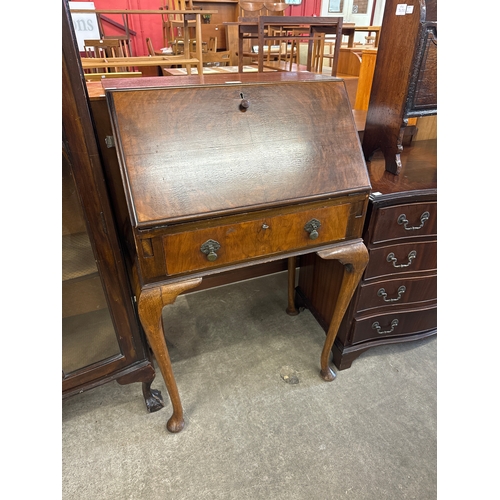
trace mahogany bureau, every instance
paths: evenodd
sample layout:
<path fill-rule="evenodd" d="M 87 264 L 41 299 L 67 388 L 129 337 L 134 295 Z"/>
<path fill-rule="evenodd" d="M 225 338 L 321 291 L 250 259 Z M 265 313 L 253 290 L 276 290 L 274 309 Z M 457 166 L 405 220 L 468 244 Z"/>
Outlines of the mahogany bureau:
<path fill-rule="evenodd" d="M 370 198 L 363 236 L 369 252 L 369 262 L 340 326 L 333 348 L 333 362 L 339 370 L 349 368 L 354 359 L 369 348 L 385 344 L 410 341 L 436 334 L 437 330 L 437 179 L 436 140 L 416 141 L 402 152 L 403 167 L 398 176 L 385 170 L 385 162 L 382 151 L 376 152 L 368 166 L 373 191 Z M 314 256 L 306 256 L 303 260 L 297 293 L 297 303 L 309 308 L 321 325 L 327 330 L 330 323 L 331 306 L 323 300 L 324 296 L 335 292 L 336 264 L 331 262 L 329 266 Z M 313 286 L 312 277 L 321 274 L 321 279 Z"/>
<path fill-rule="evenodd" d="M 122 235 L 141 322 L 162 374 L 172 403 L 173 413 L 167 424 L 168 431 L 179 432 L 184 426 L 182 405 L 169 358 L 162 321 L 162 308 L 175 301 L 178 295 L 200 286 L 203 280 L 217 274 L 280 259 L 289 259 L 292 279 L 296 258 L 313 252 L 322 259 L 341 262 L 340 291 L 332 305 L 333 317 L 321 355 L 321 377 L 333 381 L 334 375 L 329 365 L 332 346 L 341 320 L 368 260 L 368 253 L 361 238 L 371 186 L 344 83 L 338 79 L 320 75 L 277 72 L 118 80 L 104 82 L 121 177 L 111 188 L 117 200 L 120 188 L 124 202 L 115 204 L 117 223 Z M 287 312 L 293 315 L 293 304 Z"/>

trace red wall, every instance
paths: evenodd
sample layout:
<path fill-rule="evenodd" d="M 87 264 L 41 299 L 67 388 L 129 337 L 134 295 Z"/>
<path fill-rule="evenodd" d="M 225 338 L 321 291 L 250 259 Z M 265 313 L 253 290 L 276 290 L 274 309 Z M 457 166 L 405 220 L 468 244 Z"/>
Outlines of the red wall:
<path fill-rule="evenodd" d="M 301 5 L 297 6 L 291 6 L 287 11 L 288 15 L 293 16 L 319 16 L 321 11 L 321 0 L 303 0 Z"/>
<path fill-rule="evenodd" d="M 158 49 L 163 48 L 162 21 L 162 16 L 159 14 L 148 14 L 134 15 L 132 14 L 128 16 L 128 22 L 129 30 L 135 32 L 135 36 L 131 34 L 130 39 L 134 57 L 148 54 L 145 38 L 150 37 L 154 47 Z M 163 4 L 163 0 L 93 0 L 96 9 L 135 10 L 158 10 Z M 124 35 L 124 31 L 104 21 L 102 23 L 105 36 Z M 124 24 L 122 15 L 110 14 L 103 14 L 103 16 L 113 20 L 120 25 Z"/>
<path fill-rule="evenodd" d="M 136 56 L 147 55 L 148 53 L 145 40 L 147 37 L 151 38 L 154 48 L 159 49 L 163 47 L 162 18 L 161 14 L 128 15 L 128 25 L 130 30 L 136 32 L 136 36 L 130 35 L 133 54 Z M 96 9 L 137 10 L 157 10 L 165 3 L 164 0 L 93 0 Z M 302 4 L 298 6 L 291 6 L 286 12 L 287 15 L 301 16 L 320 16 L 321 0 L 303 0 Z M 108 36 L 119 35 L 124 35 L 123 31 L 106 22 L 103 22 L 104 35 Z M 104 15 L 123 26 L 123 20 L 122 15 L 117 15 L 105 14 Z"/>

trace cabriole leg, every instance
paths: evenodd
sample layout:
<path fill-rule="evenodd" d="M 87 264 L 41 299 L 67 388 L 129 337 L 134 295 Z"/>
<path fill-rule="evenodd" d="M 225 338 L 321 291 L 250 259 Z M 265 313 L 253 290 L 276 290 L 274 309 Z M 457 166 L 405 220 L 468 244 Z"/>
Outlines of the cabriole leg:
<path fill-rule="evenodd" d="M 172 403 L 173 413 L 167 424 L 167 429 L 173 433 L 181 431 L 184 426 L 183 411 L 176 382 L 173 373 L 164 333 L 162 315 L 162 311 L 164 306 L 174 303 L 178 295 L 183 292 L 197 286 L 201 283 L 202 278 L 194 279 L 148 289 L 142 290 L 139 296 L 138 305 L 139 317 L 152 350 L 164 379 L 167 390 Z"/>
<path fill-rule="evenodd" d="M 337 377 L 329 365 L 330 354 L 343 317 L 356 288 L 359 282 L 368 262 L 368 252 L 362 240 L 360 239 L 353 242 L 341 244 L 331 249 L 317 252 L 318 256 L 323 259 L 331 259 L 338 260 L 344 267 L 341 286 L 338 299 L 335 305 L 332 317 L 321 356 L 321 376 L 326 381 L 332 381 Z"/>

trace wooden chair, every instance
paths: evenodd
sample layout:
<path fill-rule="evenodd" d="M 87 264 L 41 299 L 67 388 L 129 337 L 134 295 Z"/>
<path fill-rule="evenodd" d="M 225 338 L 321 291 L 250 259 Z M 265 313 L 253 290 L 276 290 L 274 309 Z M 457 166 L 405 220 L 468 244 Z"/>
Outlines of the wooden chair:
<path fill-rule="evenodd" d="M 146 41 L 148 52 L 148 53 L 150 56 L 154 56 L 156 55 L 155 52 L 151 39 L 148 37 L 147 36 Z"/>
<path fill-rule="evenodd" d="M 284 10 L 290 6 L 284 2 L 270 2 L 267 0 L 252 0 L 248 1 L 244 0 L 239 0 L 239 17 L 255 18 L 261 15 L 271 16 L 280 15 L 284 15 Z"/>
<path fill-rule="evenodd" d="M 287 38 L 288 31 L 286 32 L 280 29 L 274 29 L 270 27 L 273 36 L 278 36 L 283 35 L 283 39 L 268 41 L 265 48 L 266 60 L 268 64 L 273 59 L 288 61 L 290 59 L 290 69 L 291 71 L 293 60 L 298 60 L 298 44 L 290 44 Z M 285 9 L 290 6 L 284 2 L 270 2 L 266 0 L 256 0 L 250 1 L 240 0 L 239 5 L 240 21 L 244 18 L 249 19 L 253 19 L 257 18 L 261 15 L 270 16 L 283 16 Z M 255 58 L 259 55 L 252 50 L 244 47 L 244 55 Z"/>
<path fill-rule="evenodd" d="M 122 53 L 124 58 L 125 57 L 132 57 L 133 55 L 132 49 L 130 44 L 130 40 L 129 36 L 117 36 L 119 35 L 107 36 L 103 35 L 102 38 L 104 40 L 112 39 L 118 41 L 120 48 L 120 53 Z"/>
<path fill-rule="evenodd" d="M 313 44 L 311 64 L 311 71 L 317 73 L 322 73 L 323 67 L 324 50 L 325 40 L 325 33 L 315 33 L 313 37 Z"/>
<path fill-rule="evenodd" d="M 207 47 L 207 51 L 210 52 L 217 52 L 217 37 L 210 37 L 209 40 Z"/>
<path fill-rule="evenodd" d="M 180 50 L 180 42 L 184 43 L 185 36 L 184 31 L 185 22 L 184 21 L 184 14 L 167 14 L 163 22 L 163 33 L 164 45 L 165 47 L 170 44 L 176 55 Z M 193 5 L 192 0 L 164 0 L 163 9 L 167 11 L 172 10 L 193 10 Z M 191 40 L 195 39 L 196 20 L 187 20 L 187 27 L 189 31 L 189 40 L 191 46 Z"/>
<path fill-rule="evenodd" d="M 239 14 L 239 18 L 257 18 L 261 13 L 264 8 L 264 1 L 244 1 L 240 0 L 238 3 Z"/>
<path fill-rule="evenodd" d="M 84 40 L 84 49 L 86 57 L 91 58 L 105 58 L 128 57 L 124 54 L 121 41 L 119 39 L 107 38 L 100 39 L 96 39 Z M 114 72 L 124 71 L 128 71 L 128 68 L 114 68 Z M 108 72 L 107 69 L 104 71 Z"/>
<path fill-rule="evenodd" d="M 230 65 L 231 61 L 231 50 L 226 50 L 228 51 L 210 52 L 210 51 L 203 54 L 203 66 L 226 66 Z M 196 57 L 196 53 L 191 53 L 191 57 Z"/>

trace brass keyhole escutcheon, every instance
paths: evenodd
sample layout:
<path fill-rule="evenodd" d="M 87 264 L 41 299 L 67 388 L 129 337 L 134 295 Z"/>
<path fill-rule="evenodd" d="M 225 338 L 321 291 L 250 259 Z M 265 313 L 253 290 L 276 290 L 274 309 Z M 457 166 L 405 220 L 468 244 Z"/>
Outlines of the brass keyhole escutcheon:
<path fill-rule="evenodd" d="M 216 253 L 220 248 L 221 247 L 220 243 L 214 240 L 210 239 L 203 243 L 200 248 L 201 252 L 205 254 L 207 256 L 207 260 L 211 262 L 215 261 L 218 257 L 217 253 Z"/>
<path fill-rule="evenodd" d="M 316 219 L 311 219 L 311 220 L 307 222 L 304 228 L 309 234 L 309 238 L 312 239 L 317 239 L 319 235 L 318 230 L 321 225 L 320 221 Z"/>

